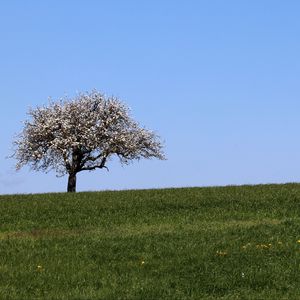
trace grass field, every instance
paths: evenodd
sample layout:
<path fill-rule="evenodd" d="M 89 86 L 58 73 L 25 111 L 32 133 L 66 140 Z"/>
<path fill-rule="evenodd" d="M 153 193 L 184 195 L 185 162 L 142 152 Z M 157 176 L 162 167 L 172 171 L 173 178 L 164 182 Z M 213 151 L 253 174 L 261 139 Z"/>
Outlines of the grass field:
<path fill-rule="evenodd" d="M 65 194 L 53 194 L 0 196 L 0 299 L 190 299 L 300 299 L 300 185 L 296 184 L 229 187 L 193 188 Z"/>

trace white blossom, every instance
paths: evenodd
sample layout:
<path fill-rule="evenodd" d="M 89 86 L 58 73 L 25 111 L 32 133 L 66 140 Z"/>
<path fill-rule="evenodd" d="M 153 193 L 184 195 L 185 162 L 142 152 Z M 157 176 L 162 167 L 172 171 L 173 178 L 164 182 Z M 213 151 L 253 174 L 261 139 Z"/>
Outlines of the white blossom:
<path fill-rule="evenodd" d="M 70 174 L 74 176 L 79 172 L 86 170 L 90 171 L 103 168 L 107 168 L 106 163 L 114 154 L 120 158 L 121 163 L 126 164 L 132 160 L 144 158 L 153 158 L 164 159 L 160 138 L 153 132 L 141 127 L 130 117 L 129 110 L 126 105 L 114 97 L 108 97 L 96 91 L 91 92 L 80 94 L 73 99 L 64 98 L 56 102 L 50 101 L 48 105 L 29 110 L 30 119 L 25 121 L 23 130 L 15 141 L 15 151 L 14 156 L 17 160 L 16 169 L 19 169 L 25 165 L 30 165 L 33 170 L 49 171 L 53 169 L 60 175 Z"/>

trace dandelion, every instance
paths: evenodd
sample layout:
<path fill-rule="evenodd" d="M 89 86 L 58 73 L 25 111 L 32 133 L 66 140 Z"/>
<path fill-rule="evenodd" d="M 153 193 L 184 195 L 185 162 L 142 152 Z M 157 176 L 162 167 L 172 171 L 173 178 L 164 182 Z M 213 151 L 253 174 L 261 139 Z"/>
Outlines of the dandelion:
<path fill-rule="evenodd" d="M 272 244 L 257 244 L 256 247 L 258 249 L 269 249 L 271 245 Z"/>
<path fill-rule="evenodd" d="M 40 271 L 42 270 L 42 266 L 41 265 L 37 265 L 37 270 Z"/>
<path fill-rule="evenodd" d="M 244 250 L 248 247 L 251 246 L 251 243 L 247 243 L 246 245 L 242 246 L 242 250 L 243 248 Z"/>
<path fill-rule="evenodd" d="M 300 243 L 300 240 L 297 240 L 297 243 Z"/>
<path fill-rule="evenodd" d="M 244 279 L 245 275 L 243 271 L 241 274 Z"/>
<path fill-rule="evenodd" d="M 217 250 L 216 255 L 221 256 L 226 256 L 227 254 L 227 252 L 225 251 L 218 251 Z"/>
<path fill-rule="evenodd" d="M 141 265 L 144 265 L 145 263 L 145 261 L 141 261 Z"/>

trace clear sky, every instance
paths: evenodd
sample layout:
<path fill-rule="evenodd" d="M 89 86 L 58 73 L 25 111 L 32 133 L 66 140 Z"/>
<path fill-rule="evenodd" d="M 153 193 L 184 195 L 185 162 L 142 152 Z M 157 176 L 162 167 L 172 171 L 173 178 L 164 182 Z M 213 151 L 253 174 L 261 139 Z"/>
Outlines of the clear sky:
<path fill-rule="evenodd" d="M 134 118 L 150 129 L 156 130 L 164 140 L 167 161 L 145 160 L 123 167 L 115 160 L 110 163 L 110 171 L 83 172 L 78 175 L 78 190 L 123 189 L 294 182 L 300 182 L 300 1 L 254 0 L 248 1 L 232 0 L 142 1 L 138 0 L 92 1 L 67 0 L 23 1 L 1 1 L 0 12 L 0 99 L 1 103 L 0 120 L 0 194 L 13 193 L 28 193 L 65 191 L 67 178 L 58 178 L 51 172 L 47 174 L 31 172 L 25 168 L 19 172 L 14 171 L 15 160 L 5 158 L 11 154 L 11 144 L 14 134 L 21 130 L 28 108 L 47 103 L 48 97 L 58 98 L 66 94 L 71 96 L 80 91 L 87 91 L 95 88 L 104 93 L 117 96 L 131 107 Z"/>

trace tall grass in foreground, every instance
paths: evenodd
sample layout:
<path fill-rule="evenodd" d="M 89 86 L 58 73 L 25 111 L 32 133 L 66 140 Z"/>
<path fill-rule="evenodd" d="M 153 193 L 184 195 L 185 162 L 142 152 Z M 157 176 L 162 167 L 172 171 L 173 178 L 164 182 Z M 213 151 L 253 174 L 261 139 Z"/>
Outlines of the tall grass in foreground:
<path fill-rule="evenodd" d="M 270 185 L 208 188 L 194 188 L 86 193 L 0 196 L 0 299 L 225 299 L 300 299 L 300 185 L 296 184 Z"/>

